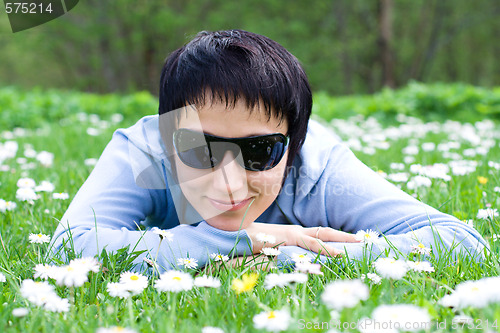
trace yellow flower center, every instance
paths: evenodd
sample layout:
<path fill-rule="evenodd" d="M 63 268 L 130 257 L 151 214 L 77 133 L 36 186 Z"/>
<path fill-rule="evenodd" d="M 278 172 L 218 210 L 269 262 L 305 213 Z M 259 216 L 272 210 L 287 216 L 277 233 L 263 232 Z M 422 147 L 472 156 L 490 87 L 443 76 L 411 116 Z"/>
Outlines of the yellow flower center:
<path fill-rule="evenodd" d="M 418 246 L 419 248 L 424 249 L 425 247 L 421 242 Z"/>
<path fill-rule="evenodd" d="M 43 235 L 41 233 L 37 235 L 39 238 L 42 238 Z"/>
<path fill-rule="evenodd" d="M 268 319 L 272 319 L 276 317 L 274 311 L 270 311 L 268 315 Z"/>
<path fill-rule="evenodd" d="M 179 281 L 181 281 L 181 278 L 177 276 L 176 276 L 172 278 L 172 280 Z"/>
<path fill-rule="evenodd" d="M 133 275 L 129 278 L 134 281 L 140 280 L 139 279 L 139 277 L 137 275 Z"/>
<path fill-rule="evenodd" d="M 243 275 L 242 279 L 234 279 L 232 283 L 232 289 L 236 291 L 239 295 L 239 293 L 251 291 L 255 286 L 257 282 L 258 277 L 258 273 L 254 273 L 247 275 L 248 274 Z"/>
<path fill-rule="evenodd" d="M 488 178 L 482 176 L 478 176 L 477 178 L 479 183 L 483 185 L 487 183 L 488 182 Z"/>

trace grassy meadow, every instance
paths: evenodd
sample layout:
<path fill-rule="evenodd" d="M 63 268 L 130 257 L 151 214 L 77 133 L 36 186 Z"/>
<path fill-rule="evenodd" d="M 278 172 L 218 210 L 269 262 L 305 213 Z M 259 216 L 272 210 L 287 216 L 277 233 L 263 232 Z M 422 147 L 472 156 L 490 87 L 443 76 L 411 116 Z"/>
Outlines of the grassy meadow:
<path fill-rule="evenodd" d="M 132 126 L 141 116 L 157 113 L 157 101 L 147 94 L 97 96 L 77 92 L 36 90 L 28 92 L 9 87 L 0 90 L 0 282 L 0 309 L 0 332 L 260 332 L 273 331 L 304 332 L 493 331 L 500 331 L 500 274 L 499 256 L 500 218 L 497 210 L 500 206 L 500 91 L 460 85 L 442 85 L 428 86 L 415 83 L 400 91 L 385 91 L 377 95 L 334 98 L 319 93 L 315 100 L 314 116 L 335 131 L 364 163 L 418 199 L 473 226 L 482 234 L 489 245 L 482 262 L 476 262 L 465 256 L 454 259 L 444 249 L 431 249 L 430 254 L 416 253 L 400 257 L 389 270 L 402 270 L 400 277 L 388 277 L 387 268 L 370 262 L 339 258 L 321 266 L 321 274 L 292 273 L 275 269 L 264 270 L 253 267 L 253 257 L 244 267 L 231 267 L 222 261 L 212 261 L 207 268 L 187 269 L 173 280 L 186 282 L 179 292 L 167 291 L 158 276 L 136 276 L 130 279 L 144 283 L 122 294 L 110 288 L 127 274 L 132 256 L 124 252 L 96 257 L 100 264 L 87 271 L 85 281 L 71 284 L 52 277 L 45 279 L 40 264 L 68 267 L 69 259 L 51 258 L 43 235 L 51 236 L 64 212 L 117 128 Z M 56 298 L 40 299 L 34 296 L 43 288 L 49 289 Z M 217 278 L 205 284 L 199 278 L 193 287 L 190 279 L 205 275 Z M 37 197 L 31 197 L 22 188 L 32 188 Z M 403 323 L 418 323 L 411 327 L 401 328 Z M 25 281 L 31 279 L 40 283 L 30 285 Z"/>

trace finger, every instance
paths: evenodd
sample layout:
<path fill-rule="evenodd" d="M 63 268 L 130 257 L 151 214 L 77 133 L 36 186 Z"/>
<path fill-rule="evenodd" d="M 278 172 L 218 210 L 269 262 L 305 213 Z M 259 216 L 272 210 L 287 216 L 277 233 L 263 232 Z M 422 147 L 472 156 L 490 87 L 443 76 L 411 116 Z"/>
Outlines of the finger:
<path fill-rule="evenodd" d="M 304 236 L 298 246 L 316 253 L 320 253 L 327 256 L 340 256 L 345 252 L 341 250 L 326 244 L 321 240 L 313 237 L 308 236 Z"/>
<path fill-rule="evenodd" d="M 354 234 L 349 233 L 341 231 L 328 227 L 312 227 L 310 228 L 305 228 L 305 232 L 308 236 L 319 239 L 325 242 L 360 242 L 360 240 L 356 238 Z"/>

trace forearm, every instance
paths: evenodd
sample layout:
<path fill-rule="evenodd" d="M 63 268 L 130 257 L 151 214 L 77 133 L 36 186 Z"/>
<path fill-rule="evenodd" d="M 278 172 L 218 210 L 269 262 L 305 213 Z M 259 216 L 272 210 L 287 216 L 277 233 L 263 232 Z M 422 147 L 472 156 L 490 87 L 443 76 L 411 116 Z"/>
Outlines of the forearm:
<path fill-rule="evenodd" d="M 414 246 L 421 244 L 428 248 L 432 249 L 432 256 L 438 258 L 442 256 L 449 256 L 452 258 L 458 258 L 464 255 L 468 256 L 476 260 L 482 260 L 486 244 L 483 239 L 469 232 L 468 230 L 450 222 L 450 225 L 441 224 L 440 226 L 434 227 L 430 226 L 421 228 L 417 230 L 403 234 L 397 234 L 381 236 L 378 243 L 371 244 L 361 243 L 328 243 L 329 245 L 345 251 L 344 256 L 355 261 L 368 261 L 373 260 L 380 256 L 386 257 L 386 252 L 390 256 L 398 256 L 402 255 L 404 259 L 408 254 L 414 250 Z M 327 261 L 327 257 L 323 255 L 318 256 L 317 253 L 313 253 L 297 247 L 289 246 L 279 248 L 282 252 L 278 258 L 278 263 L 280 266 L 293 264 L 293 257 L 295 253 L 303 253 L 308 252 L 311 258 L 317 258 L 324 263 Z"/>
<path fill-rule="evenodd" d="M 133 262 L 133 270 L 140 270 L 145 258 L 152 260 L 158 265 L 160 272 L 175 268 L 181 268 L 177 264 L 177 259 L 190 257 L 197 260 L 199 268 L 203 266 L 210 260 L 210 254 L 215 253 L 226 255 L 243 256 L 251 253 L 250 241 L 245 231 L 227 232 L 212 227 L 203 222 L 196 226 L 179 226 L 168 230 L 173 236 L 171 241 L 163 239 L 157 234 L 151 231 L 138 231 L 125 229 L 97 228 L 76 227 L 57 234 L 54 243 L 54 250 L 60 249 L 64 243 L 68 246 L 73 246 L 77 254 L 81 251 L 82 256 L 96 256 L 104 249 L 108 252 L 114 252 L 127 246 L 129 252 L 141 252 Z"/>

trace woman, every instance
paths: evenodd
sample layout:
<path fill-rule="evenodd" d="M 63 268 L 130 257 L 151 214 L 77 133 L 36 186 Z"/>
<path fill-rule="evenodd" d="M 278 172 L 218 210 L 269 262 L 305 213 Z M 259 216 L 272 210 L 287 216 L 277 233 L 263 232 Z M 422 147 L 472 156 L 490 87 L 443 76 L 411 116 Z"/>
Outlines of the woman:
<path fill-rule="evenodd" d="M 434 249 L 445 248 L 453 252 L 479 253 L 485 243 L 476 231 L 458 220 L 416 200 L 382 178 L 359 161 L 331 132 L 309 119 L 312 105 L 311 93 L 307 78 L 297 59 L 279 44 L 263 36 L 239 30 L 203 32 L 168 57 L 162 71 L 160 86 L 159 115 L 144 117 L 129 129 L 117 129 L 93 171 L 73 200 L 55 233 L 55 247 L 60 248 L 70 237 L 77 253 L 93 256 L 104 248 L 112 252 L 129 245 L 129 250 L 144 251 L 135 261 L 138 265 L 145 258 L 156 259 L 161 271 L 175 267 L 178 259 L 189 258 L 203 267 L 213 254 L 244 256 L 259 253 L 263 247 L 280 245 L 279 263 L 284 263 L 296 253 L 321 253 L 320 259 L 344 254 L 351 258 L 362 258 L 366 248 L 353 233 L 370 228 L 384 235 L 371 250 L 374 256 L 387 249 L 408 254 L 418 243 Z M 146 231 L 138 230 L 139 225 L 146 226 Z M 262 234 L 272 236 L 263 241 Z"/>

